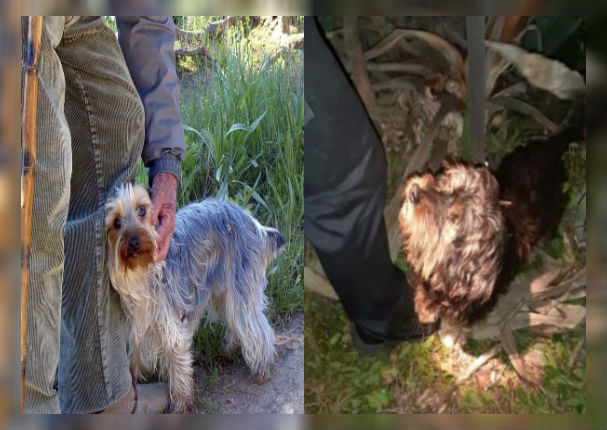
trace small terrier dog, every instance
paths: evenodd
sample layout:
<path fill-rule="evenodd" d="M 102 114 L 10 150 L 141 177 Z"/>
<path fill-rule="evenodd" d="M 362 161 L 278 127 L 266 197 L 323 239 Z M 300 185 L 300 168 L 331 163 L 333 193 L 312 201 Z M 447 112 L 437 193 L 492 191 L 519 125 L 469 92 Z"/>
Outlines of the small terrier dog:
<path fill-rule="evenodd" d="M 499 188 L 496 179 L 487 168 L 470 166 L 462 164 L 448 165 L 436 176 L 429 173 L 409 177 L 404 190 L 404 202 L 399 215 L 401 236 L 405 244 L 407 260 L 413 268 L 415 292 L 415 308 L 422 323 L 433 323 L 439 316 L 452 322 L 470 323 L 484 304 L 491 298 L 501 266 L 505 239 L 505 220 L 499 204 Z"/>
<path fill-rule="evenodd" d="M 399 213 L 400 234 L 404 243 L 407 260 L 412 266 L 416 310 L 421 322 L 428 323 L 436 321 L 439 316 L 452 327 L 466 327 L 483 318 L 493 306 L 499 293 L 505 290 L 537 241 L 546 234 L 557 230 L 566 202 L 561 186 L 567 175 L 561 157 L 571 141 L 571 136 L 565 133 L 550 140 L 517 148 L 503 160 L 495 177 L 485 165 L 477 166 L 461 163 L 449 163 L 436 173 L 415 174 L 408 178 L 404 185 L 403 204 Z"/>
<path fill-rule="evenodd" d="M 277 229 L 262 226 L 257 220 L 233 203 L 211 199 L 188 205 L 177 212 L 175 229 L 166 261 L 156 262 L 157 234 L 150 220 L 152 203 L 147 189 L 140 185 L 125 184 L 117 188 L 115 195 L 107 204 L 105 221 L 108 247 L 108 266 L 111 283 L 118 293 L 129 324 L 130 368 L 135 379 L 143 380 L 144 371 L 155 372 L 160 361 L 159 374 L 168 378 L 171 403 L 169 409 L 172 413 L 190 412 L 193 405 L 193 373 L 191 347 L 193 337 L 206 311 L 211 311 L 227 324 L 226 350 L 231 351 L 240 346 L 244 359 L 258 384 L 265 382 L 270 376 L 275 357 L 275 335 L 264 313 L 268 300 L 264 292 L 267 283 L 266 268 L 286 242 Z"/>

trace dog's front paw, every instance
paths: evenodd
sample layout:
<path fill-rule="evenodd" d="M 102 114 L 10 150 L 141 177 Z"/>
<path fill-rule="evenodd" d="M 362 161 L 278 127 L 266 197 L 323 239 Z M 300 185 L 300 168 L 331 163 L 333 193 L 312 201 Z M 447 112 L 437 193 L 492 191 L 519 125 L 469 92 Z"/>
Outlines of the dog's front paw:
<path fill-rule="evenodd" d="M 130 368 L 130 372 L 133 379 L 136 383 L 141 383 L 146 381 L 146 378 L 144 377 L 143 370 L 140 366 L 135 366 L 131 365 Z"/>
<path fill-rule="evenodd" d="M 462 349 L 466 342 L 467 336 L 470 330 L 460 325 L 452 323 L 447 318 L 441 322 L 441 327 L 439 333 L 439 337 L 444 346 L 449 349 Z"/>

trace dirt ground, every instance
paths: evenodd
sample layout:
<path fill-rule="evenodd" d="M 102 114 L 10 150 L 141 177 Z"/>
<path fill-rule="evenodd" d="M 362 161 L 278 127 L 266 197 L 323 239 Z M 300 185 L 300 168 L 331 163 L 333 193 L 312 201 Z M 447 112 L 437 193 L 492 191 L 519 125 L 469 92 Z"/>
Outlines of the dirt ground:
<path fill-rule="evenodd" d="M 289 323 L 276 329 L 277 345 L 277 359 L 272 377 L 263 385 L 259 385 L 253 382 L 249 370 L 243 360 L 223 366 L 216 375 L 212 375 L 210 371 L 199 367 L 195 367 L 195 379 L 197 383 L 197 399 L 196 404 L 199 413 L 247 414 L 270 413 L 298 414 L 304 413 L 304 330 L 304 317 L 302 312 L 293 316 Z"/>

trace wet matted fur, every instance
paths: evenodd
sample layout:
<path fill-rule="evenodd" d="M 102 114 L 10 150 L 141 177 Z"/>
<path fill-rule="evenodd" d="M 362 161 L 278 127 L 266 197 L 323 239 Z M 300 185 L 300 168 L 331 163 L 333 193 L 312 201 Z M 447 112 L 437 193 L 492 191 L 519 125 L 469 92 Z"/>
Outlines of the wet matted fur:
<path fill-rule="evenodd" d="M 108 268 L 112 285 L 120 295 L 129 326 L 130 366 L 135 377 L 141 381 L 145 370 L 153 372 L 160 362 L 159 374 L 168 376 L 169 381 L 172 413 L 190 411 L 193 404 L 193 373 L 191 349 L 192 339 L 206 311 L 210 310 L 224 321 L 227 327 L 226 350 L 232 350 L 240 346 L 244 359 L 257 382 L 265 382 L 270 375 L 275 356 L 275 335 L 264 313 L 268 300 L 265 294 L 267 266 L 286 242 L 276 229 L 262 226 L 257 220 L 233 203 L 211 199 L 188 205 L 177 212 L 175 229 L 167 258 L 164 262 L 154 263 L 157 251 L 155 228 L 150 223 L 151 200 L 148 191 L 143 186 L 127 184 L 117 188 L 115 195 L 106 205 L 106 230 L 108 241 Z"/>
<path fill-rule="evenodd" d="M 457 162 L 448 163 L 436 173 L 415 174 L 408 178 L 404 186 L 403 203 L 399 215 L 400 233 L 405 247 L 406 257 L 412 268 L 416 310 L 422 322 L 431 322 L 440 317 L 454 325 L 469 325 L 483 318 L 493 306 L 499 293 L 504 291 L 536 242 L 543 236 L 556 230 L 565 207 L 566 199 L 562 191 L 562 184 L 566 176 L 561 157 L 571 139 L 571 135 L 563 135 L 545 142 L 534 143 L 518 148 L 506 157 L 495 176 L 485 165 L 473 165 Z"/>

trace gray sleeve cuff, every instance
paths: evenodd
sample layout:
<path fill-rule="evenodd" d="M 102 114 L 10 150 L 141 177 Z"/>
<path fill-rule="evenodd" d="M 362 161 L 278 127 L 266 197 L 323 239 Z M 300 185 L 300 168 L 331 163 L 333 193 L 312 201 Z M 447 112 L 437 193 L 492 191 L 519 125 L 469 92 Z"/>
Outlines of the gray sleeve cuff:
<path fill-rule="evenodd" d="M 160 173 L 168 173 L 174 175 L 178 182 L 180 177 L 180 161 L 173 155 L 168 154 L 150 162 L 149 167 L 148 177 L 149 181 L 149 185 L 152 186 L 153 180 L 156 175 Z"/>

